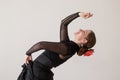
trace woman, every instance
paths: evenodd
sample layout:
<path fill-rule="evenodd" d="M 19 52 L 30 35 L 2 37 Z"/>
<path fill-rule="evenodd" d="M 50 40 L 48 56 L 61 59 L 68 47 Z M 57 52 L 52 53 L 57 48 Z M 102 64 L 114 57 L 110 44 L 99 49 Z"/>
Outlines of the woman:
<path fill-rule="evenodd" d="M 37 43 L 30 48 L 26 53 L 27 57 L 26 58 L 26 64 L 27 64 L 32 60 L 32 56 L 31 54 L 37 51 L 44 49 L 45 51 L 34 60 L 33 66 L 34 80 L 53 80 L 53 74 L 51 70 L 51 68 L 56 67 L 63 63 L 71 57 L 77 52 L 78 57 L 79 56 L 82 56 L 84 54 L 94 46 L 96 42 L 96 40 L 94 32 L 91 30 L 84 30 L 80 29 L 80 30 L 74 33 L 75 38 L 74 41 L 73 41 L 69 39 L 67 27 L 69 23 L 78 17 L 81 17 L 85 19 L 89 18 L 93 16 L 94 15 L 90 13 L 78 12 L 76 13 L 75 13 L 67 17 L 61 21 L 60 34 L 60 42 L 52 42 L 42 41 Z"/>

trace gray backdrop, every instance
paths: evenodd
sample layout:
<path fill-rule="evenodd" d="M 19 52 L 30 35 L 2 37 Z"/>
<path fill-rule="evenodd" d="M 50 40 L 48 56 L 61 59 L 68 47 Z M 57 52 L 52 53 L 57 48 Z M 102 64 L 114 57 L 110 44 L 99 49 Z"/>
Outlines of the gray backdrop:
<path fill-rule="evenodd" d="M 87 20 L 81 19 L 83 18 L 78 18 L 72 22 L 69 26 L 69 34 L 71 39 L 73 39 L 73 32 L 80 28 L 87 29 L 92 29 L 95 31 L 97 38 L 97 43 L 95 47 L 94 46 L 95 52 L 94 56 L 88 57 L 79 57 L 76 55 L 62 65 L 56 68 L 51 69 L 55 74 L 54 76 L 55 80 L 120 80 L 120 75 L 119 77 L 120 71 L 120 53 L 119 48 L 120 42 L 120 7 L 119 5 L 120 1 L 118 0 L 0 0 L 0 79 L 3 80 L 16 80 L 22 68 L 21 67 L 25 60 L 25 53 L 31 46 L 37 42 L 45 40 L 46 41 L 59 41 L 59 33 L 60 23 L 62 19 L 71 14 L 80 11 L 87 12 L 91 12 L 95 15 L 93 17 Z M 40 51 L 33 54 L 33 59 L 34 59 L 43 51 Z"/>

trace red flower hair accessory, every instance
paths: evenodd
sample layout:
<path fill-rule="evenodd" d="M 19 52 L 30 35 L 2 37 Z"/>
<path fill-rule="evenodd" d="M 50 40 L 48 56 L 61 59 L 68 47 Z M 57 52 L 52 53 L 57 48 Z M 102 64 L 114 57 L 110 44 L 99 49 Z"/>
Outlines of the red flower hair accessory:
<path fill-rule="evenodd" d="M 94 51 L 93 49 L 90 49 L 86 51 L 83 55 L 85 56 L 89 56 L 93 55 Z"/>

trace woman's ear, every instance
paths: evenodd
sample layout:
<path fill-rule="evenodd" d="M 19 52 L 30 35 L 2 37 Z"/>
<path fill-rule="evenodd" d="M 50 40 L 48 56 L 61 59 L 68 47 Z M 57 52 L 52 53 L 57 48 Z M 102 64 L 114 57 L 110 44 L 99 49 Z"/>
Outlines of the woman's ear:
<path fill-rule="evenodd" d="M 88 40 L 84 39 L 82 41 L 83 44 L 87 43 L 87 41 Z"/>

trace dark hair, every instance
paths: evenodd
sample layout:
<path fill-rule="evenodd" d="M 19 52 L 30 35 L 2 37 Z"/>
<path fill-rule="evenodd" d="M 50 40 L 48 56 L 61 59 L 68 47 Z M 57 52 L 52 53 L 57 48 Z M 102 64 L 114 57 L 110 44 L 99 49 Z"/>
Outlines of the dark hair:
<path fill-rule="evenodd" d="M 78 53 L 77 53 L 80 57 L 82 55 L 96 44 L 96 39 L 95 34 L 92 30 L 88 35 L 86 39 L 87 39 L 87 43 L 80 47 L 80 49 Z"/>

